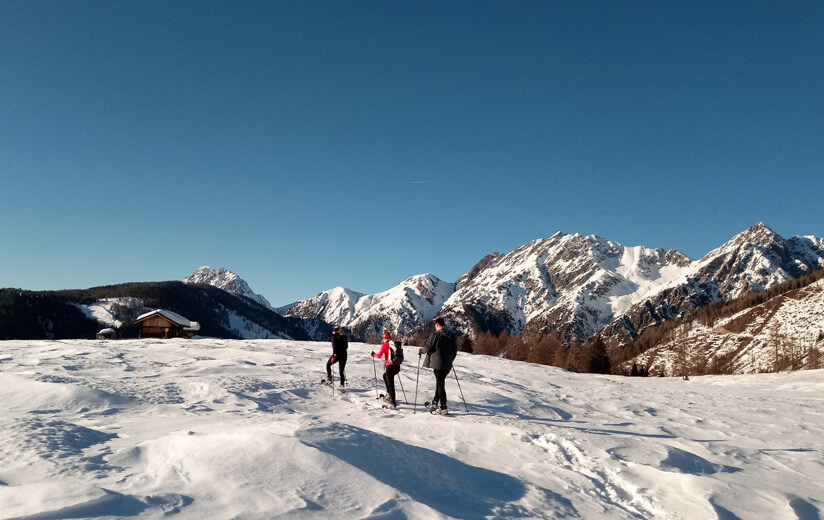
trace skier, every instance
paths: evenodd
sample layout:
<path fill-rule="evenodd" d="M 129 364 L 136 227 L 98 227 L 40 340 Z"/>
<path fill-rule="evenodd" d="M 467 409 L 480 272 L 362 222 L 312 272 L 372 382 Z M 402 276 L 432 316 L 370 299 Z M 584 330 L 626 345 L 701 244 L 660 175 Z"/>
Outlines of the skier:
<path fill-rule="evenodd" d="M 333 353 L 326 363 L 327 378 L 325 383 L 331 386 L 333 384 L 331 368 L 334 363 L 339 363 L 340 385 L 343 390 L 346 381 L 345 374 L 345 367 L 347 359 L 348 342 L 348 338 L 340 326 L 334 326 L 332 333 L 332 343 Z"/>
<path fill-rule="evenodd" d="M 387 392 L 386 396 L 387 408 L 395 410 L 397 407 L 394 380 L 395 375 L 398 375 L 400 371 L 400 365 L 403 359 L 402 348 L 397 341 L 394 346 L 390 345 L 392 341 L 390 333 L 385 329 L 382 339 L 383 341 L 381 348 L 377 354 L 373 351 L 371 354 L 373 358 L 385 357 L 385 370 L 383 376 Z"/>
<path fill-rule="evenodd" d="M 435 323 L 435 330 L 428 338 L 425 347 L 418 351 L 420 357 L 425 351 L 424 367 L 433 369 L 436 381 L 435 394 L 432 401 L 424 404 L 431 413 L 438 415 L 448 415 L 445 380 L 452 368 L 453 362 L 457 354 L 457 345 L 455 339 L 445 329 L 445 323 L 443 318 L 436 318 Z"/>

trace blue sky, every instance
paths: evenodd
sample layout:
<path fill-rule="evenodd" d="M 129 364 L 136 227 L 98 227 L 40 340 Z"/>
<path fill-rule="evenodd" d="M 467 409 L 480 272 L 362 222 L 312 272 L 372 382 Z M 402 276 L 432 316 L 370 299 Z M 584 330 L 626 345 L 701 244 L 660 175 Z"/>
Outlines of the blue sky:
<path fill-rule="evenodd" d="M 677 249 L 696 259 L 760 220 L 787 238 L 796 234 L 824 236 L 824 4 L 820 2 L 569 2 L 381 2 L 3 1 L 0 10 L 0 286 L 40 289 L 80 288 L 133 281 L 181 279 L 203 264 L 234 270 L 274 304 L 282 305 L 339 285 L 363 292 L 385 291 L 411 275 L 428 272 L 452 282 L 488 253 L 508 250 L 558 231 L 597 235 L 626 244 Z"/>

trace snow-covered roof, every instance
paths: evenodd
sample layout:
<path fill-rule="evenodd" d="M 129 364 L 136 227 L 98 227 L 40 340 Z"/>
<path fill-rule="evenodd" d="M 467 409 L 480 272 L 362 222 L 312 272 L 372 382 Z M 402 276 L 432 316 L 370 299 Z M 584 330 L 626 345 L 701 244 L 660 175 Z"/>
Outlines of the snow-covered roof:
<path fill-rule="evenodd" d="M 174 312 L 163 309 L 157 309 L 155 310 L 144 314 L 138 317 L 135 321 L 135 323 L 142 321 L 154 315 L 160 315 L 166 318 L 172 322 L 183 327 L 186 330 L 191 330 L 195 331 L 200 330 L 200 326 L 198 322 L 191 321 L 184 317 Z"/>

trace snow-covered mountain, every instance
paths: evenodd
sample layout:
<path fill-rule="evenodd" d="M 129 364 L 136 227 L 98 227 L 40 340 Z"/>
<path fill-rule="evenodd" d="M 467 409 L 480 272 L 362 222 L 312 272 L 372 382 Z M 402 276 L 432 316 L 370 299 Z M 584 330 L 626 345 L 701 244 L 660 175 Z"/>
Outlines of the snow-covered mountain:
<path fill-rule="evenodd" d="M 285 315 L 310 319 L 315 318 L 349 329 L 355 337 L 362 338 L 380 335 L 384 327 L 389 327 L 394 334 L 404 335 L 418 326 L 434 318 L 445 302 L 455 292 L 455 284 L 445 282 L 430 274 L 422 274 L 410 278 L 389 290 L 375 294 L 364 294 L 340 287 L 325 291 L 310 299 L 299 302 L 290 308 Z"/>
<path fill-rule="evenodd" d="M 681 276 L 692 262 L 678 251 L 624 246 L 597 236 L 567 235 L 559 232 L 547 239 L 540 239 L 520 247 L 505 255 L 490 255 L 458 281 L 457 290 L 444 305 L 441 314 L 459 329 L 471 334 L 486 330 L 496 334 L 506 330 L 516 335 L 526 332 L 556 332 L 566 337 L 585 339 L 610 322 L 633 304 L 655 293 L 668 283 Z"/>
<path fill-rule="evenodd" d="M 805 275 L 824 266 L 824 239 L 813 237 L 796 237 L 786 240 L 762 223 L 759 223 L 737 235 L 724 245 L 712 251 L 699 261 L 692 277 L 704 283 L 712 283 L 721 295 L 726 299 L 736 298 L 750 291 L 760 291 L 778 283 Z"/>
<path fill-rule="evenodd" d="M 783 238 L 762 223 L 758 223 L 733 238 L 701 259 L 691 263 L 681 276 L 669 282 L 662 290 L 628 309 L 611 324 L 601 331 L 601 336 L 614 346 L 628 341 L 646 327 L 680 316 L 693 309 L 700 308 L 712 302 L 735 299 L 751 291 L 760 291 L 785 281 L 794 279 L 824 267 L 824 239 L 798 236 L 788 239 Z"/>
<path fill-rule="evenodd" d="M 494 253 L 481 260 L 453 285 L 429 275 L 411 278 L 389 291 L 375 295 L 366 295 L 338 287 L 297 304 L 290 309 L 289 315 L 321 319 L 351 328 L 360 337 L 378 333 L 385 322 L 402 334 L 424 326 L 425 322 L 439 315 L 447 319 L 451 327 L 472 336 L 480 332 L 523 334 L 537 336 L 554 333 L 566 340 L 584 341 L 598 332 L 612 345 L 625 343 L 646 327 L 722 299 L 731 299 L 751 291 L 759 291 L 824 266 L 824 239 L 809 237 L 784 238 L 760 222 L 696 261 L 675 250 L 652 249 L 641 246 L 630 247 L 593 235 L 557 233 L 549 238 L 536 240 L 505 254 Z"/>
<path fill-rule="evenodd" d="M 739 299 L 728 304 L 732 309 L 743 308 L 724 318 L 706 320 L 692 319 L 665 334 L 653 347 L 626 363 L 625 371 L 634 363 L 647 369 L 651 375 L 676 375 L 718 373 L 736 374 L 824 368 L 821 355 L 824 350 L 824 277 L 817 275 L 818 280 L 804 286 L 784 292 L 755 305 L 748 305 Z"/>
<path fill-rule="evenodd" d="M 224 268 L 216 269 L 209 266 L 204 266 L 199 268 L 191 275 L 181 280 L 187 284 L 204 284 L 213 286 L 219 288 L 236 295 L 250 299 L 267 308 L 267 309 L 274 310 L 266 298 L 261 295 L 254 292 L 246 281 L 241 278 L 236 274 Z"/>
<path fill-rule="evenodd" d="M 445 304 L 440 314 L 455 323 L 458 329 L 471 334 L 480 331 L 520 333 L 538 335 L 556 333 L 565 339 L 583 341 L 602 329 L 606 338 L 618 337 L 624 342 L 646 327 L 715 301 L 735 298 L 750 291 L 759 291 L 787 280 L 796 278 L 824 266 L 824 240 L 814 237 L 797 237 L 787 240 L 759 222 L 696 262 L 675 250 L 649 249 L 641 246 L 629 247 L 595 236 L 567 235 L 559 233 L 548 239 L 536 240 L 505 255 L 494 255 L 486 258 L 458 282 L 457 291 Z"/>

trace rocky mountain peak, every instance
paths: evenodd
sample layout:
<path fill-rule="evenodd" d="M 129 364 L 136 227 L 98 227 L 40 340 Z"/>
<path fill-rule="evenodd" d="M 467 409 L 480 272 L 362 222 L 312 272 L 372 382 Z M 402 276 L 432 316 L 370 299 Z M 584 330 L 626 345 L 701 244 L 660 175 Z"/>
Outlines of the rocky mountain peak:
<path fill-rule="evenodd" d="M 209 266 L 202 266 L 196 270 L 193 274 L 183 279 L 183 283 L 190 284 L 203 284 L 213 286 L 231 293 L 251 300 L 269 309 L 273 309 L 265 297 L 254 292 L 246 281 L 231 271 L 225 268 L 215 269 Z"/>
<path fill-rule="evenodd" d="M 746 245 L 751 245 L 763 247 L 769 247 L 774 245 L 783 243 L 784 239 L 774 231 L 761 222 L 740 233 L 731 239 L 728 244 L 737 246 Z"/>

